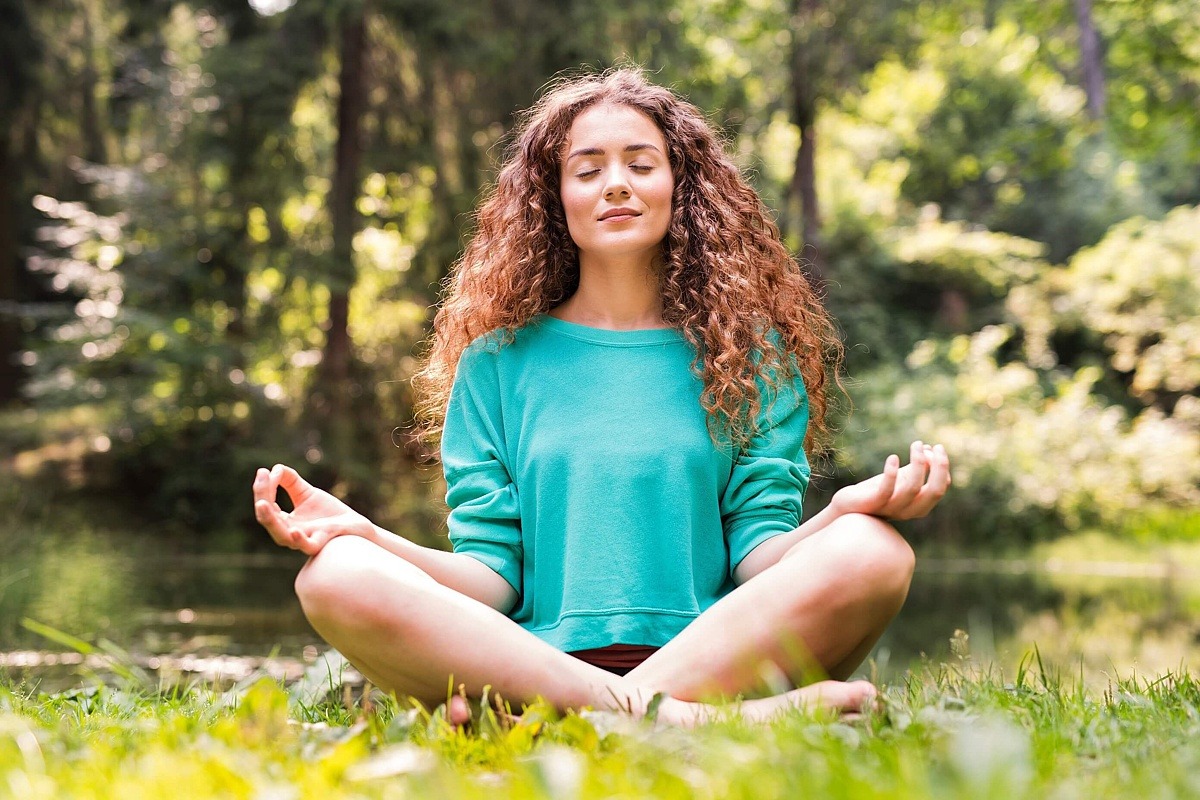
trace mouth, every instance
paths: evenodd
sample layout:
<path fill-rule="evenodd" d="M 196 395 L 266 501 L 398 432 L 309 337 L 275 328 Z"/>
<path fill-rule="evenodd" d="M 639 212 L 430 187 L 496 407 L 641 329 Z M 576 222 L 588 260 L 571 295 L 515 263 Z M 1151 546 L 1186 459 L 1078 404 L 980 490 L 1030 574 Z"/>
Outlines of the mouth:
<path fill-rule="evenodd" d="M 617 222 L 621 222 L 630 220 L 640 216 L 640 213 L 633 209 L 622 207 L 606 211 L 599 217 L 599 221 Z"/>

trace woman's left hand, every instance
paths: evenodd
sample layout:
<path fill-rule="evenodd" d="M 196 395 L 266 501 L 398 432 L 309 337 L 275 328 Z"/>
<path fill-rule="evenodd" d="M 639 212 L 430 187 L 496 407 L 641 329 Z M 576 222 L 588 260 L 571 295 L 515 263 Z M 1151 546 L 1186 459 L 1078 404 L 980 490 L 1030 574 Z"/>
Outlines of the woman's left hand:
<path fill-rule="evenodd" d="M 896 454 L 887 458 L 883 473 L 840 490 L 833 497 L 830 505 L 840 514 L 858 513 L 898 520 L 918 518 L 927 515 L 943 497 L 951 482 L 948 456 L 942 445 L 930 446 L 916 440 L 911 446 L 910 463 L 902 468 Z"/>

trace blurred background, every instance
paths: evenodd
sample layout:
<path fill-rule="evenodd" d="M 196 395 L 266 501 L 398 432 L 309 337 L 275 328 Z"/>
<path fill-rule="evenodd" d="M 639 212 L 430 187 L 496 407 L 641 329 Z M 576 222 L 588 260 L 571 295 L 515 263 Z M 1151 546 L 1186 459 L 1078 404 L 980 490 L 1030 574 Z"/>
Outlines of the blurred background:
<path fill-rule="evenodd" d="M 0 0 L 0 669 L 36 677 L 79 657 L 22 620 L 114 646 L 151 668 L 301 663 L 320 646 L 296 608 L 290 581 L 302 560 L 273 546 L 252 520 L 249 486 L 255 467 L 286 461 L 385 525 L 422 543 L 445 546 L 441 476 L 411 442 L 409 384 L 443 279 L 470 232 L 472 208 L 494 174 L 515 115 L 557 73 L 635 62 L 706 109 L 826 296 L 845 333 L 849 382 L 836 443 L 809 498 L 814 507 L 915 438 L 946 444 L 955 461 L 955 488 L 930 519 L 904 527 L 922 557 L 910 604 L 875 654 L 876 669 L 890 675 L 925 657 L 1017 663 L 1031 652 L 1088 676 L 1179 668 L 1199 650 L 1200 580 L 1200 5 L 1193 0 L 654 0 L 608 2 L 513 0 Z"/>

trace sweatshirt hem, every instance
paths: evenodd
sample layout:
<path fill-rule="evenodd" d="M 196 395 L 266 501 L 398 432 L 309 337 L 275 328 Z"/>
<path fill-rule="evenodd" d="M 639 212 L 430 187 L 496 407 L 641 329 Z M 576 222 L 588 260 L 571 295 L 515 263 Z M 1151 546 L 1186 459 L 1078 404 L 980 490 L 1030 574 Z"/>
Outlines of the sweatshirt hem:
<path fill-rule="evenodd" d="M 536 626 L 521 624 L 537 637 L 557 648 L 567 652 L 605 647 L 615 644 L 662 647 L 698 617 L 700 612 L 664 609 L 622 609 L 618 611 L 589 610 L 565 612 L 553 623 Z"/>

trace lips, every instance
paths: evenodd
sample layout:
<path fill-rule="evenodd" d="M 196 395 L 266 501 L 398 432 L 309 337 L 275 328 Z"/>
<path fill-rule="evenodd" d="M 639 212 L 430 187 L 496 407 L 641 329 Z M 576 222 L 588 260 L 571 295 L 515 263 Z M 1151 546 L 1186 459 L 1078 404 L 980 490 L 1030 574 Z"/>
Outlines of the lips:
<path fill-rule="evenodd" d="M 640 216 L 640 212 L 630 208 L 620 207 L 605 211 L 599 218 L 600 222 L 610 220 L 616 222 L 624 221 L 630 219 Z"/>

